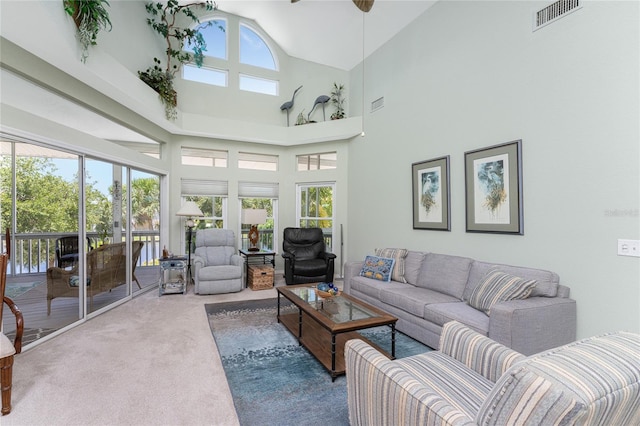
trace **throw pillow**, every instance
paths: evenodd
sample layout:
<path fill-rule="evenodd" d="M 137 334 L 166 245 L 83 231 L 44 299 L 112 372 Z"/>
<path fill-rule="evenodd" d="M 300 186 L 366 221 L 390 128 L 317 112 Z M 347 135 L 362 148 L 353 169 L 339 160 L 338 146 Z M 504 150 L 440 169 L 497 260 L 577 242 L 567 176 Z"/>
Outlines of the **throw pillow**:
<path fill-rule="evenodd" d="M 375 249 L 375 255 L 378 256 L 388 258 L 392 258 L 395 260 L 395 264 L 393 270 L 391 279 L 403 283 L 407 283 L 407 280 L 405 278 L 405 258 L 407 257 L 408 251 L 407 249 L 389 248 L 383 249 Z"/>
<path fill-rule="evenodd" d="M 389 282 L 391 278 L 391 274 L 394 266 L 395 261 L 394 259 L 368 255 L 365 259 L 360 275 L 365 277 L 387 282 Z"/>
<path fill-rule="evenodd" d="M 524 299 L 528 298 L 537 282 L 536 280 L 527 280 L 513 275 L 507 274 L 497 269 L 490 269 L 472 293 L 467 304 L 489 315 L 492 306 L 499 302 L 520 299 Z"/>
<path fill-rule="evenodd" d="M 70 276 L 69 281 L 69 286 L 72 287 L 79 287 L 80 277 L 76 275 L 72 275 L 74 276 Z M 87 277 L 87 286 L 89 286 L 91 282 L 91 277 Z"/>

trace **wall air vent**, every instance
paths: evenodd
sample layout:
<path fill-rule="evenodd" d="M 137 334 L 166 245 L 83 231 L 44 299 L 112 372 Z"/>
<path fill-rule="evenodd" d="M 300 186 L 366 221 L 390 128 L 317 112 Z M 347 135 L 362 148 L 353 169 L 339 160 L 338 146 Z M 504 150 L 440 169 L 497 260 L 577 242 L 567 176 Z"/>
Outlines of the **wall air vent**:
<path fill-rule="evenodd" d="M 371 102 L 371 112 L 374 112 L 380 109 L 384 106 L 384 97 L 381 97 Z"/>
<path fill-rule="evenodd" d="M 569 14 L 582 8 L 582 4 L 584 0 L 559 0 L 534 13 L 533 32 Z"/>

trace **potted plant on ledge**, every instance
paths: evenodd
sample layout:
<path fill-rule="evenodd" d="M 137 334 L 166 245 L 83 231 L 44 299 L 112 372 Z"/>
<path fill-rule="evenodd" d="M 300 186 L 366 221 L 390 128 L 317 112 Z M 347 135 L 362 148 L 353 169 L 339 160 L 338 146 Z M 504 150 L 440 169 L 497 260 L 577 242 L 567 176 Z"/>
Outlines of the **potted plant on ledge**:
<path fill-rule="evenodd" d="M 81 62 L 85 63 L 88 56 L 88 46 L 97 44 L 97 37 L 100 30 L 111 31 L 112 26 L 108 12 L 104 6 L 109 6 L 108 0 L 63 0 L 64 9 L 73 19 L 77 28 L 77 37 L 82 46 Z"/>
<path fill-rule="evenodd" d="M 158 93 L 165 107 L 165 115 L 168 120 L 175 120 L 177 116 L 177 93 L 173 87 L 174 79 L 181 66 L 185 63 L 193 61 L 198 67 L 202 65 L 206 43 L 203 37 L 198 31 L 202 26 L 193 28 L 180 27 L 176 21 L 178 16 L 184 15 L 190 19 L 192 23 L 200 24 L 200 20 L 191 8 L 198 8 L 210 11 L 218 9 L 215 3 L 209 0 L 205 2 L 196 2 L 182 5 L 176 0 L 170 0 L 165 3 L 158 2 L 146 3 L 146 10 L 150 16 L 146 21 L 167 43 L 166 56 L 166 66 L 163 67 L 161 59 L 154 58 L 154 65 L 143 71 L 138 71 L 139 78 Z M 182 49 L 186 43 L 193 46 L 193 53 L 186 52 Z M 208 21 L 204 26 L 211 26 L 215 21 Z M 220 30 L 224 31 L 224 27 L 218 26 Z"/>
<path fill-rule="evenodd" d="M 343 98 L 344 86 L 343 84 L 338 85 L 338 84 L 334 82 L 332 92 L 331 90 L 331 95 L 330 99 L 332 104 L 336 107 L 336 111 L 329 117 L 333 120 L 341 119 L 345 118 L 344 105 L 345 99 Z"/>

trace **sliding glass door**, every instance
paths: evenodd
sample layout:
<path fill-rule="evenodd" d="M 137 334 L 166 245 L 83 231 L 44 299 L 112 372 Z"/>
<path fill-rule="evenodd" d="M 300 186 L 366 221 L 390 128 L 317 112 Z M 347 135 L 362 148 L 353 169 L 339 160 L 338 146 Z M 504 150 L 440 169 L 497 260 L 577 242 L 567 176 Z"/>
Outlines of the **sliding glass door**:
<path fill-rule="evenodd" d="M 11 257 L 7 273 L 7 295 L 13 299 L 23 312 L 26 327 L 23 345 L 27 345 L 58 330 L 130 298 L 134 294 L 156 286 L 158 279 L 158 261 L 160 249 L 160 175 L 134 169 L 128 166 L 0 135 L 0 226 L 2 230 L 2 252 L 8 248 L 3 231 L 8 228 L 11 234 Z M 15 332 L 15 323 L 10 317 L 9 309 L 3 311 L 4 332 L 10 336 Z"/>

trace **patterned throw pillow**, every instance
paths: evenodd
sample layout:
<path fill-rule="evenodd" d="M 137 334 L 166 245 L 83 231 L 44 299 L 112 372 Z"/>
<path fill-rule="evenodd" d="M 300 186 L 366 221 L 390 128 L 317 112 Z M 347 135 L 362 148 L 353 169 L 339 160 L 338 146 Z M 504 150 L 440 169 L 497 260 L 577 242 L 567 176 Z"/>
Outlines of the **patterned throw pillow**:
<path fill-rule="evenodd" d="M 391 278 L 391 274 L 395 263 L 395 259 L 368 255 L 365 259 L 360 275 L 365 277 L 387 282 L 389 282 Z"/>
<path fill-rule="evenodd" d="M 520 299 L 525 299 L 529 297 L 537 282 L 536 280 L 526 280 L 519 277 L 502 272 L 498 269 L 490 269 L 480 283 L 473 291 L 467 304 L 489 315 L 492 306 L 499 302 Z"/>
<path fill-rule="evenodd" d="M 383 249 L 375 249 L 375 255 L 378 256 L 388 258 L 393 258 L 395 261 L 395 266 L 394 266 L 391 279 L 403 283 L 408 283 L 404 276 L 405 272 L 405 258 L 407 257 L 408 251 L 407 249 L 389 248 Z"/>
<path fill-rule="evenodd" d="M 69 281 L 69 286 L 72 287 L 78 287 L 80 281 L 80 277 L 76 275 L 72 275 L 74 276 L 70 276 Z M 87 277 L 87 286 L 90 286 L 91 281 L 91 277 Z"/>

